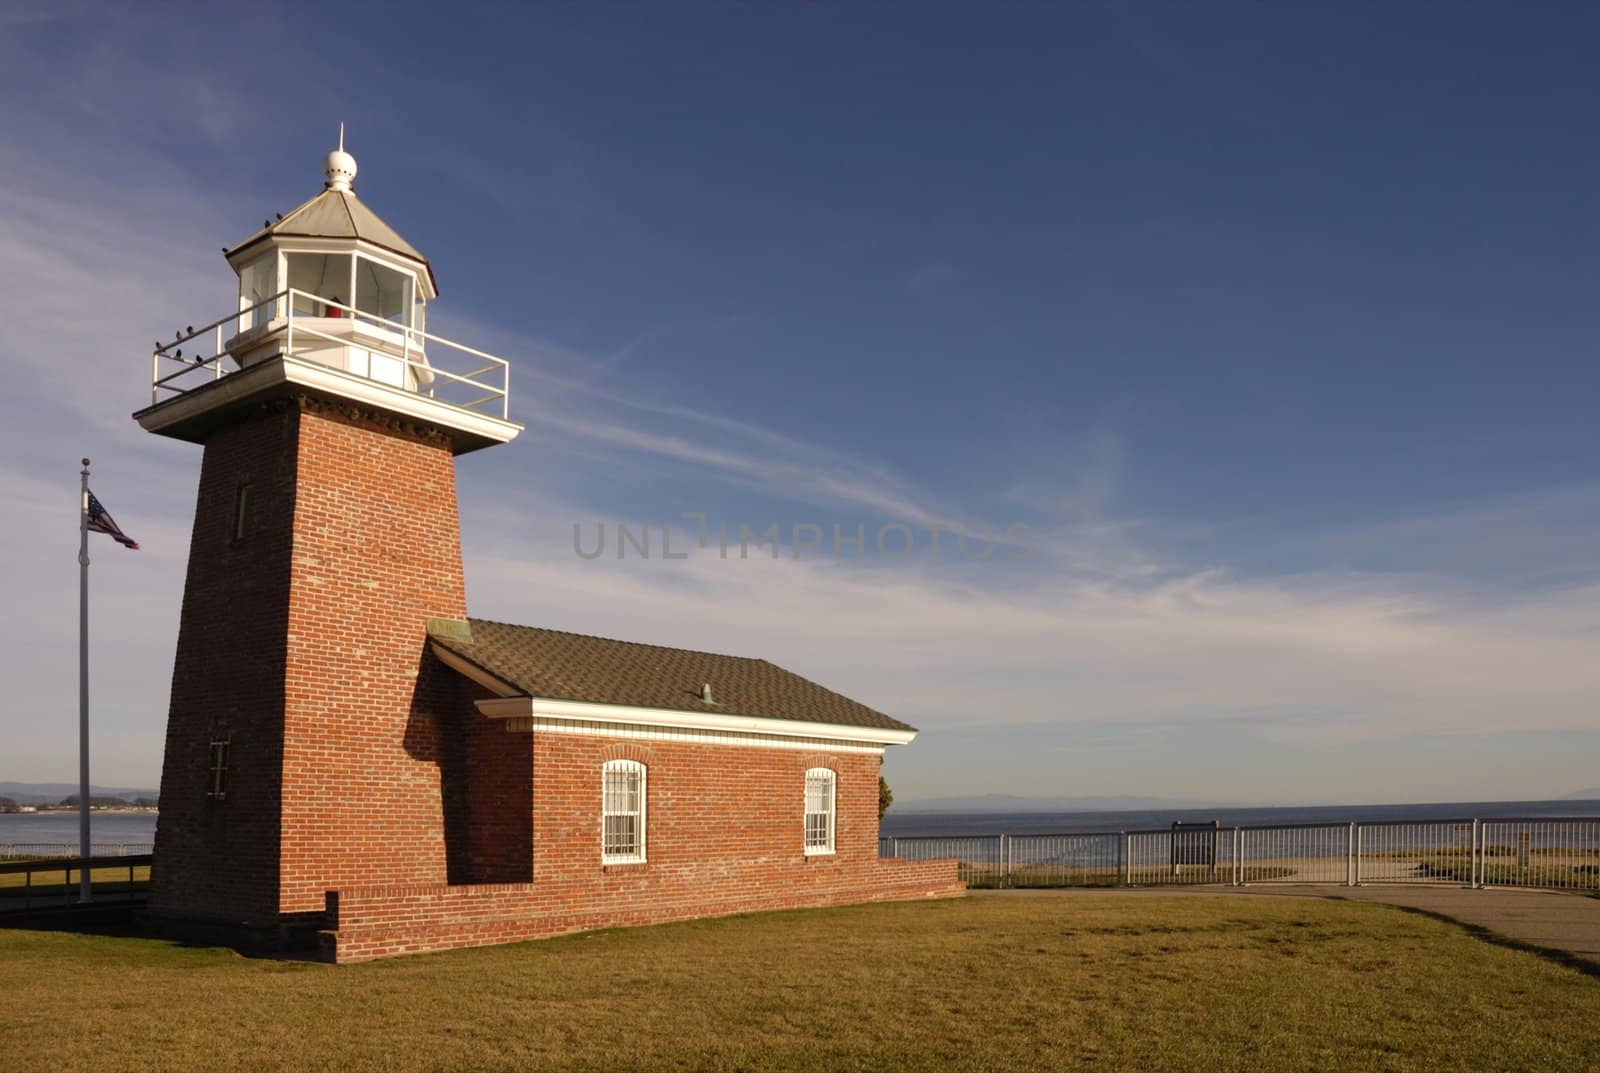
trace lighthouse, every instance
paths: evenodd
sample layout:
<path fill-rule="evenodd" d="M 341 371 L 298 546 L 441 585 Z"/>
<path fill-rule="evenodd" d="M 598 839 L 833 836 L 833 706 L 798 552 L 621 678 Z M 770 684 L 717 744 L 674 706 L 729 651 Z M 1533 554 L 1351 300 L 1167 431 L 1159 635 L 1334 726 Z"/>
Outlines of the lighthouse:
<path fill-rule="evenodd" d="M 912 742 L 916 728 L 761 658 L 598 636 L 468 617 L 455 486 L 456 457 L 512 440 L 506 361 L 427 331 L 427 308 L 439 293 L 430 261 L 356 196 L 357 166 L 341 142 L 325 161 L 321 192 L 224 252 L 237 280 L 236 302 L 203 327 L 186 327 L 153 348 L 150 404 L 134 415 L 144 429 L 204 447 L 173 675 L 147 920 L 163 929 L 263 950 L 311 949 L 335 963 L 697 917 L 962 893 L 956 862 L 879 859 L 879 778 L 884 750 Z"/>
<path fill-rule="evenodd" d="M 340 145 L 325 158 L 320 192 L 224 252 L 237 281 L 237 302 L 153 347 L 150 404 L 133 415 L 144 430 L 203 446 L 168 717 L 149 912 L 152 919 L 221 928 L 278 946 L 321 925 L 328 890 L 375 883 L 446 883 L 443 768 L 458 685 L 428 652 L 429 623 L 466 619 L 455 483 L 455 457 L 512 440 L 521 429 L 509 419 L 509 365 L 498 357 L 427 332 L 427 307 L 438 295 L 432 264 L 356 195 L 357 163 Z"/>

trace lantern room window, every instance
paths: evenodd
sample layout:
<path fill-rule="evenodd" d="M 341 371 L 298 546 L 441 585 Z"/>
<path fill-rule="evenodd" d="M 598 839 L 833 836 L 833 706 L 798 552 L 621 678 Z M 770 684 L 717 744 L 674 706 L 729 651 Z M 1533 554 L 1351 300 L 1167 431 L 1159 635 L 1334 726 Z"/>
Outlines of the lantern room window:
<path fill-rule="evenodd" d="M 245 264 L 240 270 L 239 310 L 241 314 L 238 331 L 242 333 L 272 320 L 276 313 L 276 302 L 271 300 L 279 291 L 277 284 L 277 257 L 274 251 Z"/>
<path fill-rule="evenodd" d="M 294 311 L 296 315 L 333 318 L 350 317 L 352 308 L 367 317 L 357 318 L 371 322 L 370 318 L 387 321 L 398 326 L 422 328 L 425 297 L 413 274 L 366 256 L 332 253 L 289 252 L 284 255 L 288 288 L 294 290 Z"/>
<path fill-rule="evenodd" d="M 414 277 L 365 257 L 357 257 L 356 266 L 355 309 L 402 326 L 407 324 L 411 303 L 411 292 L 414 286 Z"/>
<path fill-rule="evenodd" d="M 349 315 L 337 307 L 351 305 L 353 257 L 349 254 L 286 253 L 288 288 L 300 292 L 294 296 L 294 314 L 301 315 L 338 317 Z"/>

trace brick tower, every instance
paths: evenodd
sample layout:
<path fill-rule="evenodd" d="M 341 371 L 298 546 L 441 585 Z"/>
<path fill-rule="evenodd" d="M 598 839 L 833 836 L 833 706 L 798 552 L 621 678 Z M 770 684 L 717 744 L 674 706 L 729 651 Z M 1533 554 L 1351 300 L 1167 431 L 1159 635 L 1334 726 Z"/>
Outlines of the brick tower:
<path fill-rule="evenodd" d="M 455 681 L 427 652 L 428 621 L 466 618 L 454 476 L 454 456 L 515 438 L 521 427 L 507 420 L 507 363 L 425 333 L 425 308 L 437 293 L 429 262 L 358 199 L 350 187 L 357 168 L 342 145 L 326 158 L 324 191 L 224 254 L 238 276 L 238 311 L 155 349 L 151 405 L 133 415 L 147 431 L 204 445 L 169 709 L 149 913 L 154 920 L 214 926 L 279 942 L 320 925 L 327 890 L 371 881 L 434 884 L 446 882 L 442 761 Z"/>

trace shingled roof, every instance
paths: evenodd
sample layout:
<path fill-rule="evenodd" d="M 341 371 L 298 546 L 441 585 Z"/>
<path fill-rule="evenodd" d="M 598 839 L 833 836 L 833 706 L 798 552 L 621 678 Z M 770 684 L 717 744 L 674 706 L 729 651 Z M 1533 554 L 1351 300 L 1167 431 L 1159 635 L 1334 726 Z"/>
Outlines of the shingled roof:
<path fill-rule="evenodd" d="M 915 728 L 764 660 L 701 652 L 476 619 L 470 619 L 470 641 L 449 630 L 432 633 L 433 643 L 531 697 L 591 703 L 724 714 L 909 732 Z M 715 704 L 702 702 L 700 690 L 710 684 Z"/>

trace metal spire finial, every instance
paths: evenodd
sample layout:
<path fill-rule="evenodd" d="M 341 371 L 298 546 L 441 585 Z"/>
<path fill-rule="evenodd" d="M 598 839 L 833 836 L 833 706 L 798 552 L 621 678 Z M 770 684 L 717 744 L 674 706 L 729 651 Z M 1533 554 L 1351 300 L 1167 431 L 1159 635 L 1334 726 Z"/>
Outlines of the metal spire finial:
<path fill-rule="evenodd" d="M 350 192 L 352 182 L 357 172 L 357 166 L 355 158 L 344 150 L 344 123 L 339 124 L 339 139 L 338 148 L 327 155 L 324 168 L 325 188 L 345 192 Z"/>

